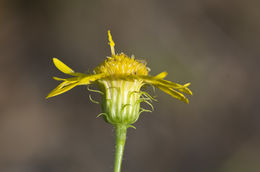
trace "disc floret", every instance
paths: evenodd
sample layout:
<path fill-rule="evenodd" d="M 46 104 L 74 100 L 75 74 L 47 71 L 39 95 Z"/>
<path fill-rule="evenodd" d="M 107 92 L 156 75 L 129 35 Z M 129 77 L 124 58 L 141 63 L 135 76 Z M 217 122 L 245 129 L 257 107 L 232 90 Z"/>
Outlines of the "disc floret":
<path fill-rule="evenodd" d="M 107 59 L 100 65 L 94 69 L 94 73 L 103 73 L 109 75 L 144 75 L 142 76 L 148 75 L 149 69 L 150 68 L 147 68 L 145 63 L 141 63 L 143 62 L 137 60 L 132 56 L 131 58 L 126 55 L 123 53 L 120 54 L 112 55 L 112 57 L 107 57 Z"/>

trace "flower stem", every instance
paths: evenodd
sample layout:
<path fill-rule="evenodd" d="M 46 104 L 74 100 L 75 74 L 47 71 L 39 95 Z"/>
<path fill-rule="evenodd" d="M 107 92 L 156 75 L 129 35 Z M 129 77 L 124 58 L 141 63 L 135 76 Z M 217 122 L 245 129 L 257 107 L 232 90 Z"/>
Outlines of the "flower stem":
<path fill-rule="evenodd" d="M 115 125 L 116 137 L 116 144 L 115 159 L 114 168 L 114 172 L 119 172 L 121 171 L 121 167 L 123 156 L 124 149 L 126 137 L 127 130 L 127 126 L 126 125 L 118 124 L 120 125 Z"/>

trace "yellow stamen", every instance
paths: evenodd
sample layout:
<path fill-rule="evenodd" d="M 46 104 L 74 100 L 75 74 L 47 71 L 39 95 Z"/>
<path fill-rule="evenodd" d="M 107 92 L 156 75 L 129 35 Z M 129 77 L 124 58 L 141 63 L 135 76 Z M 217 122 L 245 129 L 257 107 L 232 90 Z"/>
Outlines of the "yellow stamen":
<path fill-rule="evenodd" d="M 109 29 L 108 31 L 108 35 L 109 43 L 111 50 L 111 54 L 114 55 L 115 55 L 115 47 L 114 49 L 115 45 L 115 44 L 113 40 Z"/>

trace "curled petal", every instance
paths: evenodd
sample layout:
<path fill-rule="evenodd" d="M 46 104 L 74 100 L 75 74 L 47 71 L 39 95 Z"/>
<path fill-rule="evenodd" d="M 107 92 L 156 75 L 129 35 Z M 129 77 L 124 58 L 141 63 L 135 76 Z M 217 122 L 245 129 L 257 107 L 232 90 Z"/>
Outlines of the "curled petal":
<path fill-rule="evenodd" d="M 192 93 L 189 88 L 187 88 L 190 84 L 191 83 L 187 83 L 183 85 L 169 81 L 161 79 L 157 81 L 160 83 L 158 84 L 162 85 L 176 89 L 178 89 L 178 90 L 183 92 L 189 95 L 192 95 Z"/>
<path fill-rule="evenodd" d="M 187 94 L 192 95 L 192 93 L 187 87 L 191 84 L 189 83 L 188 83 L 184 85 L 179 84 L 177 83 L 162 79 L 158 79 L 155 75 L 155 77 L 149 76 L 141 76 L 141 77 L 144 81 L 144 82 L 148 84 L 155 85 L 156 87 L 161 86 L 167 87 L 175 89 L 179 89 L 178 90 Z M 160 73 L 159 75 L 161 75 Z"/>
<path fill-rule="evenodd" d="M 176 91 L 171 88 L 170 88 L 163 86 L 157 86 L 157 87 L 166 93 L 170 95 L 175 98 L 185 102 L 185 103 L 189 104 L 189 100 L 182 94 Z"/>
<path fill-rule="evenodd" d="M 68 91 L 78 85 L 78 82 L 69 82 L 65 81 L 63 82 L 50 92 L 46 98 L 47 99 L 51 97 L 53 97 L 61 94 Z"/>
<path fill-rule="evenodd" d="M 48 98 L 53 97 L 66 92 L 78 85 L 87 85 L 91 83 L 89 82 L 93 82 L 103 77 L 103 74 L 98 74 L 90 75 L 82 74 L 82 76 L 78 76 L 64 79 L 56 77 L 53 77 L 54 79 L 59 81 L 63 81 L 62 83 L 58 85 L 55 89 L 50 92 L 46 98 Z"/>
<path fill-rule="evenodd" d="M 192 91 L 187 87 L 191 84 L 189 83 L 186 84 L 185 85 L 184 83 L 183 88 L 179 88 L 179 91 L 181 91 L 189 95 L 192 95 Z"/>

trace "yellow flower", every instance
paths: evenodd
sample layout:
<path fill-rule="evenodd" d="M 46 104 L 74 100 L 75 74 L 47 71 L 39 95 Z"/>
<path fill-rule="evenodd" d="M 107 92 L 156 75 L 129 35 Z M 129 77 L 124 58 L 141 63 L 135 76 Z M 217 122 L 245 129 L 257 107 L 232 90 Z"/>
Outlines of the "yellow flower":
<path fill-rule="evenodd" d="M 77 73 L 55 57 L 53 61 L 56 66 L 61 72 L 73 76 L 65 79 L 54 77 L 55 80 L 64 81 L 51 91 L 47 97 L 48 98 L 64 93 L 79 85 L 97 84 L 103 97 L 102 105 L 103 111 L 102 115 L 104 116 L 106 121 L 112 124 L 125 124 L 129 125 L 135 122 L 138 118 L 141 112 L 145 111 L 145 109 L 140 108 L 140 103 L 145 102 L 152 106 L 149 101 L 153 98 L 148 94 L 139 90 L 146 84 L 155 86 L 171 96 L 184 102 L 189 103 L 188 99 L 180 92 L 192 95 L 192 92 L 188 89 L 189 83 L 182 85 L 163 79 L 167 76 L 168 72 L 163 72 L 155 76 L 148 75 L 149 69 L 144 61 L 135 59 L 133 56 L 129 57 L 123 53 L 117 54 L 114 48 L 115 44 L 109 30 L 108 33 L 108 37 L 111 50 L 111 57 L 107 57 L 105 61 L 94 69 L 93 74 Z"/>

